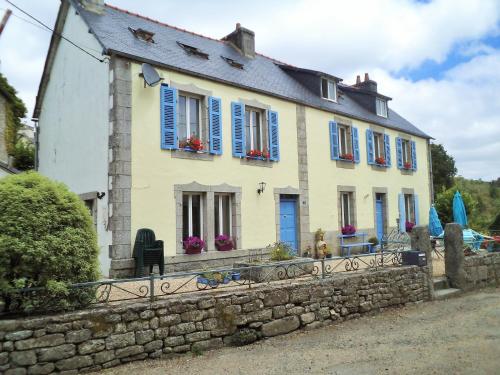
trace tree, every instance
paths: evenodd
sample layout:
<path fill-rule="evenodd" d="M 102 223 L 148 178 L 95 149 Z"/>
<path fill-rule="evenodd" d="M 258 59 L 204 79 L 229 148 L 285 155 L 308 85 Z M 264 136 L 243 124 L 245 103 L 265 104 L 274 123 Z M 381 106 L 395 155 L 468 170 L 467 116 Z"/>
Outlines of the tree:
<path fill-rule="evenodd" d="M 0 184 L 0 301 L 2 298 L 7 309 L 14 310 L 40 309 L 54 301 L 53 307 L 68 308 L 75 304 L 82 295 L 70 292 L 67 284 L 97 280 L 98 274 L 98 253 L 97 238 L 90 213 L 78 196 L 70 191 L 62 184 L 54 182 L 34 172 L 29 172 L 2 178 Z M 47 292 L 28 298 L 14 291 L 19 288 L 31 288 L 42 287 Z"/>
<path fill-rule="evenodd" d="M 453 157 L 449 155 L 441 144 L 431 144 L 432 171 L 433 179 L 433 184 L 435 195 L 453 186 L 453 178 L 457 173 L 457 169 L 455 165 L 455 161 Z"/>
<path fill-rule="evenodd" d="M 453 222 L 453 199 L 455 192 L 459 189 L 455 186 L 436 195 L 435 206 L 438 213 L 439 217 L 443 224 L 449 223 Z M 465 191 L 461 191 L 462 198 L 467 212 L 468 218 L 474 217 L 477 205 L 477 202 L 473 199 L 472 195 Z"/>
<path fill-rule="evenodd" d="M 34 168 L 34 147 L 30 144 L 26 144 L 26 140 L 23 140 L 19 132 L 23 125 L 21 121 L 25 116 L 27 111 L 24 103 L 17 95 L 16 90 L 10 85 L 5 77 L 0 72 L 0 91 L 7 97 L 6 114 L 6 127 L 4 136 L 4 140 L 0 139 L 0 142 L 5 142 L 7 154 L 14 157 L 14 167 L 20 170 L 26 170 Z"/>
<path fill-rule="evenodd" d="M 497 231 L 500 232 L 500 213 L 498 213 L 496 217 L 492 223 L 490 224 L 489 229 L 489 230 L 497 232 Z"/>

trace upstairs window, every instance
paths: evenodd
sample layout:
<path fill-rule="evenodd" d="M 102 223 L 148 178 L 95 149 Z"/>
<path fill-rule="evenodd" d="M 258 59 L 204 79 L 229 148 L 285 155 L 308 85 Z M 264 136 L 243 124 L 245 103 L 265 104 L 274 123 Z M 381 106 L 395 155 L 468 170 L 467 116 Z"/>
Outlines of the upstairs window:
<path fill-rule="evenodd" d="M 177 42 L 178 45 L 185 50 L 188 54 L 193 55 L 207 59 L 209 58 L 209 55 L 198 48 L 193 46 L 189 45 L 179 42 Z"/>
<path fill-rule="evenodd" d="M 331 159 L 359 163 L 360 159 L 359 148 L 359 143 L 358 128 L 344 124 L 338 124 L 334 121 L 329 121 L 330 137 L 330 145 Z"/>
<path fill-rule="evenodd" d="M 410 141 L 406 139 L 402 139 L 402 151 L 403 165 L 405 166 L 411 165 L 412 160 L 411 153 L 411 146 Z"/>
<path fill-rule="evenodd" d="M 178 125 L 178 131 L 179 147 L 182 148 L 189 138 L 194 139 L 202 139 L 201 128 L 201 98 L 181 93 L 179 95 L 179 110 L 178 114 L 179 118 Z"/>
<path fill-rule="evenodd" d="M 321 89 L 323 98 L 332 101 L 337 101 L 336 85 L 335 81 L 324 78 L 322 78 Z"/>
<path fill-rule="evenodd" d="M 352 147 L 350 127 L 346 125 L 339 125 L 338 128 L 339 145 L 340 151 L 340 157 L 344 159 L 346 158 L 341 156 L 351 155 L 352 157 Z"/>
<path fill-rule="evenodd" d="M 413 141 L 400 137 L 396 137 L 396 147 L 398 167 L 399 169 L 417 171 L 417 164 L 416 145 L 415 141 Z"/>
<path fill-rule="evenodd" d="M 263 146 L 264 145 L 263 138 L 263 120 L 264 114 L 262 110 L 257 109 L 249 107 L 246 107 L 245 110 L 245 130 L 246 148 L 247 154 L 253 151 L 264 151 Z"/>
<path fill-rule="evenodd" d="M 376 98 L 376 111 L 377 115 L 383 117 L 387 118 L 387 101 L 379 98 Z"/>
<path fill-rule="evenodd" d="M 374 154 L 376 159 L 379 158 L 385 158 L 384 134 L 374 132 L 373 134 L 374 144 Z"/>
<path fill-rule="evenodd" d="M 140 28 L 134 29 L 130 27 L 129 26 L 129 30 L 133 33 L 136 38 L 146 41 L 146 42 L 155 43 L 154 38 L 153 40 L 154 33 Z"/>

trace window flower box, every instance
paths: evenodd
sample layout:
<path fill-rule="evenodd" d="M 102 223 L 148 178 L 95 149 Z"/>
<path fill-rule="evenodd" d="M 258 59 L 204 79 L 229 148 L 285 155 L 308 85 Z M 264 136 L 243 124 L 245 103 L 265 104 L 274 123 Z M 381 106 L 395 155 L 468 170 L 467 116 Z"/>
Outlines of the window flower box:
<path fill-rule="evenodd" d="M 406 220 L 405 226 L 406 232 L 410 233 L 415 225 L 415 223 L 407 221 Z"/>
<path fill-rule="evenodd" d="M 347 154 L 342 154 L 339 156 L 340 160 L 346 161 L 353 162 L 354 160 L 353 154 L 349 153 L 345 153 Z"/>
<path fill-rule="evenodd" d="M 198 138 L 194 136 L 192 136 L 183 141 L 179 141 L 179 148 L 185 151 L 194 152 L 202 152 L 204 148 L 202 141 Z"/>
<path fill-rule="evenodd" d="M 406 162 L 403 164 L 403 168 L 407 170 L 411 170 L 412 168 L 412 164 L 410 162 Z"/>
<path fill-rule="evenodd" d="M 229 251 L 233 249 L 234 245 L 232 240 L 229 236 L 225 235 L 220 235 L 215 238 L 215 247 L 216 247 L 218 251 Z"/>
<path fill-rule="evenodd" d="M 386 166 L 386 161 L 384 157 L 378 157 L 376 158 L 375 159 L 375 163 L 379 166 Z"/>
<path fill-rule="evenodd" d="M 347 225 L 341 228 L 342 235 L 354 235 L 356 232 L 356 228 L 352 225 Z"/>
<path fill-rule="evenodd" d="M 205 242 L 199 238 L 195 236 L 192 236 L 183 241 L 183 248 L 185 249 L 185 253 L 190 255 L 195 254 L 200 254 L 204 248 L 205 246 Z"/>
<path fill-rule="evenodd" d="M 257 150 L 249 150 L 246 155 L 247 159 L 260 160 L 269 160 L 270 155 L 268 151 L 264 150 L 265 151 Z"/>

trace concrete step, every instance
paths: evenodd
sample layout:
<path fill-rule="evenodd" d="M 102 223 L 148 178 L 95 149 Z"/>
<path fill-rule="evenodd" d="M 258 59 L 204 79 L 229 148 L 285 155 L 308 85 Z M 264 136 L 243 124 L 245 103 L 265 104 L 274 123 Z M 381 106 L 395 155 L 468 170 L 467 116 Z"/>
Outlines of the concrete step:
<path fill-rule="evenodd" d="M 461 293 L 460 289 L 453 288 L 449 288 L 447 289 L 435 290 L 434 293 L 434 299 L 437 300 L 442 300 L 457 296 Z"/>
<path fill-rule="evenodd" d="M 443 277 L 439 277 L 433 278 L 434 290 L 439 290 L 446 289 L 449 287 L 447 279 L 445 276 L 441 276 Z"/>

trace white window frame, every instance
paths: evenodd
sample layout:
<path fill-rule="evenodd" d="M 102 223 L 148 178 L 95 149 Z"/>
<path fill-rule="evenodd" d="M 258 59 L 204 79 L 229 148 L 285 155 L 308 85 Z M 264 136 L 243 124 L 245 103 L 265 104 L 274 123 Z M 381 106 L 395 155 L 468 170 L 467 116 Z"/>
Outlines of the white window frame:
<path fill-rule="evenodd" d="M 387 118 L 387 102 L 385 99 L 377 98 L 376 99 L 376 111 L 377 115 L 382 117 Z"/>
<path fill-rule="evenodd" d="M 188 236 L 191 237 L 193 236 L 193 214 L 192 209 L 193 211 L 192 202 L 193 196 L 199 196 L 200 198 L 200 239 L 203 239 L 204 232 L 203 229 L 203 213 L 204 203 L 203 194 L 197 193 L 183 193 L 183 195 L 188 197 Z"/>
<path fill-rule="evenodd" d="M 347 154 L 354 154 L 352 142 L 349 148 L 349 140 L 350 130 L 351 132 L 350 126 L 346 125 L 339 124 L 338 127 L 338 133 L 339 153 L 340 155 Z M 345 153 L 342 147 L 342 141 L 344 141 L 345 147 Z"/>
<path fill-rule="evenodd" d="M 321 85 L 322 98 L 333 102 L 337 102 L 337 85 L 335 81 L 327 78 L 322 78 Z M 327 82 L 326 86 L 327 88 L 326 96 L 323 90 L 323 80 Z M 330 84 L 332 84 L 333 88 L 333 96 L 330 89 Z"/>
<path fill-rule="evenodd" d="M 411 222 L 415 224 L 415 212 L 414 199 L 414 195 L 412 194 L 404 194 L 405 208 L 406 217 L 406 221 Z"/>
<path fill-rule="evenodd" d="M 264 146 L 264 141 L 262 129 L 262 125 L 263 117 L 265 116 L 265 112 L 262 111 L 257 109 L 250 108 L 246 108 L 245 111 L 245 116 L 249 115 L 250 135 L 250 150 L 246 150 L 247 152 L 251 150 L 258 150 L 255 147 L 256 140 L 254 140 L 253 133 L 253 128 L 257 125 L 253 123 L 253 118 L 251 115 L 252 111 L 253 112 L 258 114 L 259 122 L 258 126 L 259 128 L 260 142 L 261 146 L 259 150 L 259 151 L 263 151 L 265 147 Z M 245 124 L 245 132 L 246 130 L 246 122 Z"/>
<path fill-rule="evenodd" d="M 199 139 L 202 139 L 203 136 L 202 131 L 202 103 L 203 99 L 197 96 L 184 93 L 179 93 L 179 99 L 181 96 L 186 98 L 186 104 L 185 108 L 186 112 L 185 114 L 186 122 L 186 130 L 187 136 L 186 134 L 178 136 L 179 139 L 185 139 L 181 137 L 184 137 L 187 139 L 191 137 L 190 111 L 190 99 L 194 99 L 198 100 L 198 129 Z"/>
<path fill-rule="evenodd" d="M 385 151 L 384 134 L 376 132 L 373 132 L 374 153 L 374 157 L 377 158 L 381 157 L 385 158 Z M 378 142 L 377 138 L 379 138 Z"/>
<path fill-rule="evenodd" d="M 402 139 L 401 146 L 402 144 L 402 152 L 403 164 L 408 163 L 412 163 L 411 147 L 411 143 L 410 141 L 406 139 Z"/>
<path fill-rule="evenodd" d="M 341 192 L 341 223 L 342 227 L 343 227 L 347 225 L 352 225 L 351 220 L 351 209 L 352 211 L 351 202 L 351 193 L 347 192 Z M 347 200 L 347 217 L 349 222 L 347 223 L 345 222 L 344 201 L 346 198 Z"/>
<path fill-rule="evenodd" d="M 229 213 L 228 223 L 229 225 L 229 233 L 225 233 L 230 237 L 232 237 L 232 213 L 233 215 L 232 208 L 232 194 L 228 193 L 216 193 L 215 195 L 219 197 L 218 202 L 218 209 L 219 219 L 218 217 L 219 222 L 218 235 L 216 231 L 215 236 L 223 234 L 223 226 L 224 220 L 223 222 L 224 217 L 222 200 L 221 197 L 228 197 Z"/>

